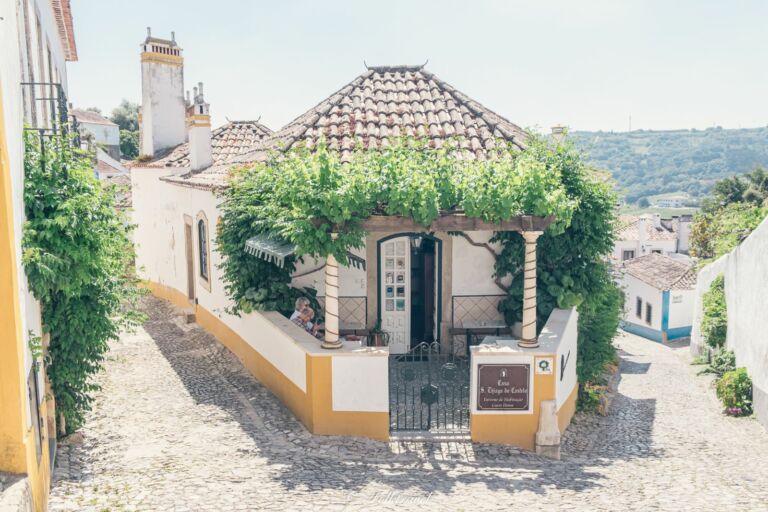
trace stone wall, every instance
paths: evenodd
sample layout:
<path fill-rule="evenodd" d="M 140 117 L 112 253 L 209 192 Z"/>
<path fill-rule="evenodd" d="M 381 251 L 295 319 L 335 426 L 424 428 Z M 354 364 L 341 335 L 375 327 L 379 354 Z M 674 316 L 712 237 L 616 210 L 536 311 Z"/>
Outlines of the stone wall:
<path fill-rule="evenodd" d="M 755 412 L 759 421 L 768 429 L 768 317 L 765 299 L 768 282 L 768 217 L 760 225 L 748 238 L 734 250 L 702 269 L 698 274 L 694 312 L 693 330 L 691 340 L 691 351 L 695 354 L 701 354 L 705 347 L 700 330 L 702 314 L 702 298 L 715 278 L 721 273 L 725 275 L 725 287 L 728 315 L 727 347 L 735 352 L 737 365 L 746 367 L 753 382 L 753 395 Z"/>
<path fill-rule="evenodd" d="M 34 510 L 31 490 L 28 479 L 22 475 L 13 475 L 5 473 L 0 473 L 0 511 L 7 512 L 31 512 Z"/>

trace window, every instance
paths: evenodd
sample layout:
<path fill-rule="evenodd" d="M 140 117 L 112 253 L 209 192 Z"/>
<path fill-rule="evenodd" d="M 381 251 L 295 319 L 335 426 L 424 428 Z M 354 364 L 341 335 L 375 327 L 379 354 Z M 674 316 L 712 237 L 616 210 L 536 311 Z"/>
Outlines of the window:
<path fill-rule="evenodd" d="M 637 318 L 642 318 L 642 312 L 643 302 L 641 298 L 637 297 L 636 300 L 636 314 Z"/>
<path fill-rule="evenodd" d="M 204 220 L 200 219 L 198 222 L 198 239 L 199 261 L 199 268 L 200 276 L 207 282 L 209 278 L 208 255 L 207 226 Z"/>
<path fill-rule="evenodd" d="M 647 303 L 646 306 L 646 310 L 645 319 L 646 323 L 651 324 L 652 322 L 652 307 L 651 305 Z"/>
<path fill-rule="evenodd" d="M 658 254 L 662 254 L 662 251 L 659 249 L 655 249 L 651 251 L 653 252 L 651 253 Z"/>
<path fill-rule="evenodd" d="M 622 261 L 627 261 L 625 260 L 633 259 L 635 256 L 635 251 L 633 250 L 624 250 L 622 254 Z"/>

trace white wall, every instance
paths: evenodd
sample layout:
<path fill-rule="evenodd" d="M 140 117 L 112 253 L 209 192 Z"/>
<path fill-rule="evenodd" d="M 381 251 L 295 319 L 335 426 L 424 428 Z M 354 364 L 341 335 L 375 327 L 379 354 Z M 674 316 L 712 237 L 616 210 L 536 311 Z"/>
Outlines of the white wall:
<path fill-rule="evenodd" d="M 568 310 L 554 309 L 541 335 L 554 336 L 558 338 L 555 364 L 556 400 L 556 411 L 561 407 L 572 393 L 577 382 L 576 364 L 577 360 L 578 314 L 575 307 Z"/>
<path fill-rule="evenodd" d="M 146 61 L 141 63 L 142 72 L 141 139 L 141 154 L 146 155 L 152 155 L 166 148 L 173 147 L 184 142 L 187 136 L 185 122 L 185 101 L 183 95 L 183 67 L 174 65 Z"/>
<path fill-rule="evenodd" d="M 712 281 L 720 274 L 724 274 L 728 317 L 727 347 L 735 352 L 737 366 L 746 367 L 753 382 L 753 395 L 754 407 L 759 421 L 768 428 L 768 307 L 766 303 L 766 290 L 768 283 L 768 217 L 760 225 L 747 239 L 735 249 L 701 270 L 698 275 L 694 310 L 694 320 L 691 344 L 691 351 L 695 354 L 699 353 L 705 345 L 700 332 L 703 294 L 707 292 Z"/>
<path fill-rule="evenodd" d="M 453 236 L 452 241 L 452 295 L 498 295 L 506 293 L 495 284 L 493 276 L 495 271 L 495 258 L 486 248 L 473 246 L 462 236 Z M 493 235 L 493 231 L 467 231 L 466 234 L 476 243 L 488 243 Z M 496 243 L 490 245 L 498 253 L 501 249 L 500 244 Z M 509 284 L 507 279 L 503 284 Z"/>
<path fill-rule="evenodd" d="M 80 122 L 79 125 L 82 130 L 86 130 L 92 134 L 96 143 L 104 144 L 110 146 L 119 146 L 119 127 L 116 125 L 108 125 L 97 123 Z"/>
<path fill-rule="evenodd" d="M 670 300 L 669 329 L 691 326 L 693 321 L 693 314 L 696 291 L 692 289 L 690 290 L 670 290 Z"/>
<path fill-rule="evenodd" d="M 307 287 L 314 288 L 320 297 L 325 296 L 324 282 L 325 278 L 324 259 L 318 259 L 305 257 L 302 262 L 298 262 L 294 276 L 299 276 L 292 279 L 292 287 Z M 366 271 L 362 268 L 339 266 L 339 293 L 341 297 L 365 297 L 367 285 Z M 366 258 L 366 249 L 352 249 L 352 253 L 364 259 Z"/>
<path fill-rule="evenodd" d="M 622 278 L 622 285 L 625 295 L 625 307 L 624 320 L 631 323 L 656 330 L 661 330 L 662 306 L 662 292 L 630 275 L 626 274 Z M 636 317 L 636 300 L 639 296 L 643 301 L 642 318 Z M 649 302 L 652 307 L 652 321 L 649 325 L 645 320 L 646 306 Z"/>
<path fill-rule="evenodd" d="M 384 356 L 375 357 L 365 356 L 342 356 L 332 358 L 332 411 L 350 411 L 389 412 L 389 405 L 388 357 Z"/>

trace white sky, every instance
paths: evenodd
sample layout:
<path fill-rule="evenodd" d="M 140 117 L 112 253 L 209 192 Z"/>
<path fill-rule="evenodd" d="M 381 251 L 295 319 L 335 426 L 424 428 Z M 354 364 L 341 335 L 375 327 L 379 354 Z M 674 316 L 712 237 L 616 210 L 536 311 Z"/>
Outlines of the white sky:
<path fill-rule="evenodd" d="M 474 0 L 378 0 L 258 0 L 72 0 L 79 62 L 69 64 L 70 97 L 77 107 L 97 106 L 107 114 L 124 98 L 140 102 L 139 46 L 149 25 L 157 37 L 169 37 L 172 29 L 184 51 L 186 87 L 203 80 L 215 126 L 228 119 L 260 119 L 275 130 L 364 72 L 363 59 L 372 65 L 429 63 L 427 68 L 445 81 L 521 126 L 546 128 L 559 122 L 577 130 L 627 130 L 631 114 L 633 129 L 658 129 L 765 126 L 768 122 L 768 2 L 757 0 L 578 0 Z"/>

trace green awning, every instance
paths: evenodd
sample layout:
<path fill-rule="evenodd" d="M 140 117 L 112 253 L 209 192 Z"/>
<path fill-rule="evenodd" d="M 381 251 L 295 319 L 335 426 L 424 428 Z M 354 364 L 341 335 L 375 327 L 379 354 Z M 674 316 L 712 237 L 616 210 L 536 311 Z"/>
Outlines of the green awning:
<path fill-rule="evenodd" d="M 284 268 L 286 258 L 296 253 L 296 246 L 280 238 L 265 234 L 255 236 L 247 240 L 245 244 L 245 251 L 254 256 L 275 264 Z M 347 256 L 350 266 L 357 268 L 366 269 L 366 263 L 364 259 L 355 255 L 348 251 Z"/>

